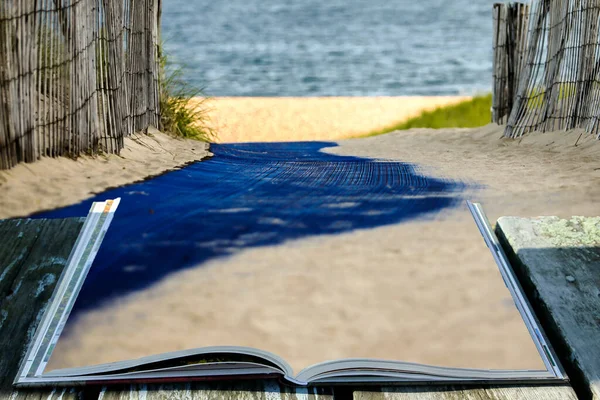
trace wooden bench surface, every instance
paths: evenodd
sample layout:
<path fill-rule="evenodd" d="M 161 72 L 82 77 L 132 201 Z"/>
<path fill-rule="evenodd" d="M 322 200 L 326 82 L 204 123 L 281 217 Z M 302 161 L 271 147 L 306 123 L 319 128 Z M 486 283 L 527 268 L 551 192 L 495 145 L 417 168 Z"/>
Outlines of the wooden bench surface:
<path fill-rule="evenodd" d="M 511 399 L 576 400 L 576 396 L 570 385 L 520 386 L 516 387 L 483 385 L 477 386 L 426 386 L 376 387 L 294 388 L 282 385 L 277 381 L 252 381 L 158 385 L 133 385 L 104 387 L 33 389 L 13 391 L 12 384 L 22 357 L 40 319 L 83 223 L 81 217 L 61 220 L 12 220 L 0 221 L 0 293 L 3 300 L 0 304 L 0 365 L 0 398 L 15 400 L 67 400 L 83 398 L 110 400 L 114 399 L 143 400 L 166 399 L 238 399 L 327 400 L 335 397 L 341 400 L 380 400 L 429 399 L 433 400 L 474 399 L 482 400 Z"/>
<path fill-rule="evenodd" d="M 4 396 L 12 395 L 12 384 L 25 351 L 45 307 L 52 293 L 85 219 L 76 218 L 60 220 L 10 220 L 0 221 L 0 374 L 0 394 Z"/>
<path fill-rule="evenodd" d="M 587 218 L 575 217 L 569 221 L 553 217 L 545 217 L 532 219 L 509 217 L 503 217 L 498 220 L 496 231 L 523 288 L 564 367 L 578 396 L 583 399 L 600 399 L 600 218 Z"/>

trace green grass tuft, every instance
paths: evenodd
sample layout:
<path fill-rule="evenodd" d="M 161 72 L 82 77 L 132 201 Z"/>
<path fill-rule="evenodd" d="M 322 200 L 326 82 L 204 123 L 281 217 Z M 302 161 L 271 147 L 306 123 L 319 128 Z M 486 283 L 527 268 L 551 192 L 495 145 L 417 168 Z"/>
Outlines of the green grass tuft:
<path fill-rule="evenodd" d="M 215 140 L 217 136 L 215 130 L 209 126 L 208 103 L 211 99 L 203 95 L 202 90 L 192 86 L 183 79 L 183 72 L 181 68 L 172 66 L 169 61 L 167 56 L 161 52 L 160 59 L 160 89 L 161 131 L 176 136 L 209 142 Z"/>
<path fill-rule="evenodd" d="M 491 120 L 492 94 L 477 96 L 470 100 L 464 101 L 454 105 L 440 107 L 431 111 L 426 111 L 417 117 L 412 118 L 404 122 L 393 125 L 389 127 L 371 132 L 361 137 L 378 135 L 388 133 L 397 130 L 404 130 L 414 128 L 431 128 L 435 129 L 456 127 L 465 128 L 470 128 L 483 126 L 489 124 Z"/>

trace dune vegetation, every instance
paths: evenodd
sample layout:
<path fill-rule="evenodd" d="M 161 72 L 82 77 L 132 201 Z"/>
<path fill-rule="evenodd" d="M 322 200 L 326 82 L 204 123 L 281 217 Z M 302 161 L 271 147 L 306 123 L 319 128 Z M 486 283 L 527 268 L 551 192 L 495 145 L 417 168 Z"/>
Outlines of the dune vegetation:
<path fill-rule="evenodd" d="M 492 94 L 474 96 L 472 99 L 452 105 L 440 107 L 430 111 L 424 111 L 418 116 L 382 129 L 372 131 L 360 137 L 373 136 L 387 133 L 398 130 L 404 130 L 414 128 L 430 128 L 434 129 L 449 128 L 471 128 L 483 126 L 491 122 Z"/>

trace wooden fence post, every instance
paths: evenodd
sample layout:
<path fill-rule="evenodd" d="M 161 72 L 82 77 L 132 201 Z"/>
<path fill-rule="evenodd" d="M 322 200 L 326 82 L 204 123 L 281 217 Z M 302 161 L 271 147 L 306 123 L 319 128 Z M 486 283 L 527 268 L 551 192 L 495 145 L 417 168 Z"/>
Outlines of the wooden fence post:
<path fill-rule="evenodd" d="M 9 169 L 12 165 L 12 158 L 9 150 L 10 136 L 11 138 L 9 118 L 8 97 L 7 95 L 9 66 L 8 61 L 8 53 L 7 46 L 9 39 L 7 29 L 9 15 L 8 5 L 4 2 L 0 2 L 0 169 Z"/>
<path fill-rule="evenodd" d="M 512 109 L 519 82 L 524 64 L 524 58 L 526 51 L 529 14 L 529 5 L 521 3 L 496 3 L 493 7 L 494 34 L 493 41 L 494 56 L 493 61 L 493 79 L 492 122 L 499 124 L 506 123 Z"/>
<path fill-rule="evenodd" d="M 43 156 L 76 155 L 101 151 L 118 153 L 124 145 L 124 138 L 134 131 L 143 131 L 150 125 L 157 126 L 160 117 L 159 102 L 159 62 L 158 55 L 161 0 L 79 0 L 75 2 L 63 0 L 0 0 L 0 169 L 8 169 L 20 162 L 32 162 Z"/>

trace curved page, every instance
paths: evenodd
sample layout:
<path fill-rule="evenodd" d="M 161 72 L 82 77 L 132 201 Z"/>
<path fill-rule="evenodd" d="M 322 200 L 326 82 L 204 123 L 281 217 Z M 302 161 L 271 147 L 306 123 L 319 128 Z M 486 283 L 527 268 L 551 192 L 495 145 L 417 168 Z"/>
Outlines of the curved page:
<path fill-rule="evenodd" d="M 213 158 L 147 181 L 108 191 L 101 197 L 122 197 L 121 205 L 45 371 L 129 360 L 161 353 L 211 346 L 246 346 L 276 354 L 290 364 L 294 374 L 315 363 L 350 358 L 393 360 L 444 367 L 492 370 L 547 370 L 464 201 L 481 189 L 473 185 L 427 175 L 404 162 L 327 154 L 322 149 L 337 145 L 328 142 L 218 145 L 212 146 Z M 48 214 L 64 216 L 78 213 L 88 202 Z"/>

